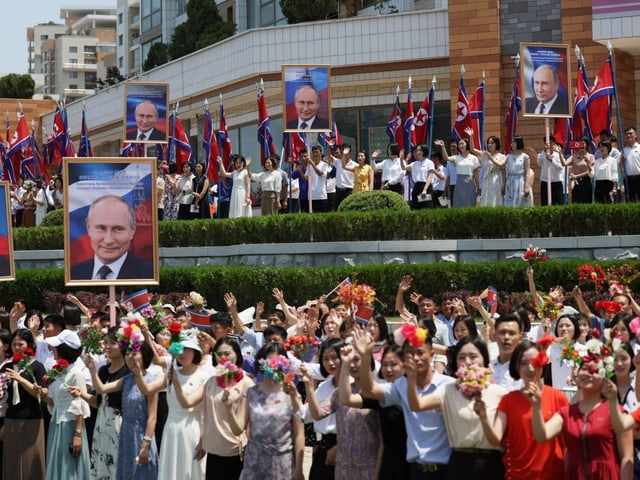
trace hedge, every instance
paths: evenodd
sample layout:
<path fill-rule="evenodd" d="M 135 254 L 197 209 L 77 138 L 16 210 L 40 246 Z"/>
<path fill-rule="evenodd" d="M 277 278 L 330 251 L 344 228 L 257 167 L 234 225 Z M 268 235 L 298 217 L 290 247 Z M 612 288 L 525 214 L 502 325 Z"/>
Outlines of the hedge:
<path fill-rule="evenodd" d="M 307 268 L 289 268 L 229 266 L 209 266 L 160 268 L 161 282 L 159 286 L 148 288 L 152 292 L 170 294 L 195 290 L 208 299 L 209 305 L 219 309 L 224 307 L 223 294 L 231 290 L 236 296 L 242 308 L 254 304 L 258 300 L 264 301 L 267 309 L 275 307 L 275 300 L 270 293 L 274 286 L 282 289 L 288 302 L 293 305 L 302 304 L 307 300 L 329 292 L 348 275 L 354 281 L 367 283 L 376 289 L 378 302 L 376 306 L 385 314 L 391 314 L 394 310 L 396 289 L 403 275 L 408 274 L 414 278 L 413 285 L 416 291 L 437 297 L 454 291 L 463 297 L 470 293 L 477 294 L 491 284 L 500 292 L 501 300 L 507 304 L 522 301 L 524 292 L 528 290 L 525 261 L 510 260 L 496 263 L 479 263 L 469 264 L 447 263 L 392 265 L 372 265 L 353 267 Z M 17 271 L 16 282 L 0 282 L 0 295 L 7 310 L 16 298 L 27 298 L 30 307 L 53 311 L 55 306 L 45 304 L 52 292 L 73 292 L 77 290 L 64 287 L 64 270 L 45 270 L 26 269 Z M 541 263 L 536 268 L 535 276 L 538 289 L 543 292 L 556 285 L 562 285 L 569 292 L 577 283 L 577 267 L 584 262 L 577 260 L 558 260 Z M 614 264 L 631 263 L 640 269 L 639 262 L 610 261 L 600 263 L 604 268 Z M 105 294 L 106 288 L 82 288 L 96 294 Z M 640 280 L 635 280 L 631 286 L 636 292 L 640 284 Z M 136 291 L 138 287 L 132 286 L 125 289 L 129 293 Z M 582 285 L 587 290 L 593 290 L 593 285 Z"/>
<path fill-rule="evenodd" d="M 279 215 L 248 218 L 159 222 L 159 242 L 162 247 L 222 246 L 249 243 L 287 243 L 341 241 L 507 238 L 563 237 L 640 234 L 640 203 L 607 205 L 577 205 L 510 209 L 505 207 L 489 208 L 465 208 L 407 211 L 378 210 L 374 211 Z M 14 248 L 18 250 L 63 249 L 63 231 L 61 226 L 41 226 L 36 228 L 14 228 Z M 63 216 L 54 211 L 60 221 Z"/>

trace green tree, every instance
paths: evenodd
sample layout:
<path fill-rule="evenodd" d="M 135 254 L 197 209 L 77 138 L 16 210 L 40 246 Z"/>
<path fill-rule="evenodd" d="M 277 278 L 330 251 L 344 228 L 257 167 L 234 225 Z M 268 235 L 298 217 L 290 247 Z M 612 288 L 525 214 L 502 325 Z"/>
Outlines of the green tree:
<path fill-rule="evenodd" d="M 169 61 L 169 46 L 163 43 L 159 42 L 152 45 L 149 50 L 147 57 L 143 65 L 143 70 L 147 71 L 164 64 Z"/>
<path fill-rule="evenodd" d="M 186 22 L 176 27 L 168 49 L 169 55 L 171 59 L 176 59 L 229 37 L 235 32 L 236 25 L 230 22 L 223 21 L 218 11 L 215 0 L 189 0 L 186 8 L 187 16 L 188 17 Z"/>
<path fill-rule="evenodd" d="M 0 98 L 18 98 L 25 99 L 32 98 L 35 91 L 35 83 L 32 77 L 27 74 L 17 74 L 13 73 L 0 77 Z"/>
<path fill-rule="evenodd" d="M 279 0 L 282 13 L 287 19 L 289 24 L 312 21 L 323 20 L 327 18 L 334 17 L 338 10 L 338 0 Z"/>

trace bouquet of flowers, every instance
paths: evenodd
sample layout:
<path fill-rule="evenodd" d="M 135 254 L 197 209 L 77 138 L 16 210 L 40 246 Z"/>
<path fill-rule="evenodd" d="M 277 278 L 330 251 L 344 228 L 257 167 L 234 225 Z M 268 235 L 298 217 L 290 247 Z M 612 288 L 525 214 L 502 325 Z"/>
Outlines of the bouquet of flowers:
<path fill-rule="evenodd" d="M 189 294 L 189 298 L 191 302 L 193 308 L 198 311 L 203 309 L 206 304 L 206 300 L 202 295 L 197 292 L 193 291 L 192 290 Z"/>
<path fill-rule="evenodd" d="M 163 310 L 161 300 L 155 306 L 147 306 L 140 311 L 141 316 L 143 317 L 148 325 L 150 333 L 154 336 L 168 327 L 174 317 L 165 315 Z"/>
<path fill-rule="evenodd" d="M 538 383 L 540 379 L 542 374 L 542 370 L 549 362 L 548 356 L 546 352 L 548 348 L 551 344 L 555 342 L 555 337 L 546 333 L 542 338 L 538 340 L 537 344 L 539 345 L 540 349 L 539 353 L 534 358 L 531 362 L 532 366 L 536 369 L 534 380 L 535 383 Z"/>
<path fill-rule="evenodd" d="M 490 368 L 481 367 L 473 364 L 469 365 L 461 363 L 455 375 L 456 377 L 456 387 L 465 398 L 469 400 L 473 400 L 480 397 L 483 391 L 492 383 L 491 372 Z"/>
<path fill-rule="evenodd" d="M 561 362 L 565 362 L 575 368 L 579 368 L 584 364 L 589 364 L 589 372 L 593 374 L 598 372 L 601 376 L 610 378 L 615 374 L 614 359 L 614 353 L 620 346 L 622 342 L 618 339 L 612 339 L 610 345 L 602 343 L 598 338 L 594 338 L 586 342 L 586 352 L 580 353 L 575 347 L 574 342 L 565 346 L 560 357 Z"/>
<path fill-rule="evenodd" d="M 125 354 L 139 352 L 144 339 L 140 326 L 140 323 L 138 319 L 131 317 L 132 314 L 128 314 L 125 320 L 121 321 L 120 326 L 116 334 L 120 350 Z"/>
<path fill-rule="evenodd" d="M 523 260 L 527 261 L 530 267 L 534 267 L 538 264 L 547 260 L 546 249 L 529 245 L 528 249 L 526 251 L 523 255 Z"/>
<path fill-rule="evenodd" d="M 556 319 L 560 313 L 563 307 L 563 305 L 554 301 L 549 295 L 542 296 L 543 300 L 543 304 L 539 306 L 536 306 L 537 315 L 541 318 L 548 318 L 552 320 Z"/>
<path fill-rule="evenodd" d="M 217 385 L 222 388 L 228 388 L 237 384 L 244 376 L 243 370 L 225 357 L 218 358 L 216 369 L 215 367 Z"/>
<path fill-rule="evenodd" d="M 407 340 L 411 346 L 415 348 L 423 346 L 428 336 L 427 329 L 419 328 L 415 324 L 406 323 L 394 330 L 394 342 L 402 347 Z"/>
<path fill-rule="evenodd" d="M 640 276 L 640 272 L 635 265 L 626 264 L 620 265 L 612 265 L 608 267 L 606 273 L 607 281 L 611 284 L 616 282 L 623 285 L 629 285 Z"/>
<path fill-rule="evenodd" d="M 100 327 L 84 325 L 79 334 L 81 340 L 81 344 L 85 353 L 99 355 L 103 354 L 102 338 L 103 336 Z"/>
<path fill-rule="evenodd" d="M 578 278 L 580 282 L 594 283 L 595 289 L 598 291 L 602 289 L 606 281 L 606 274 L 600 265 L 595 265 L 595 267 L 587 264 L 583 264 L 578 267 Z"/>
<path fill-rule="evenodd" d="M 286 356 L 280 355 L 275 355 L 268 359 L 261 359 L 259 362 L 259 367 L 265 376 L 278 383 L 286 383 L 292 381 L 296 375 L 291 369 L 290 361 Z"/>
<path fill-rule="evenodd" d="M 597 301 L 594 306 L 595 312 L 604 312 L 610 316 L 614 316 L 622 310 L 622 306 L 619 303 L 611 301 Z"/>
<path fill-rule="evenodd" d="M 371 306 L 374 302 L 376 293 L 374 289 L 365 283 L 358 284 L 347 282 L 343 282 L 338 291 L 338 300 L 348 306 L 354 305 L 355 306 Z"/>
<path fill-rule="evenodd" d="M 286 351 L 291 351 L 295 357 L 303 361 L 308 355 L 318 347 L 319 343 L 315 337 L 301 335 L 303 336 L 290 336 L 285 344 Z"/>
<path fill-rule="evenodd" d="M 169 353 L 174 356 L 183 354 L 184 349 L 182 342 L 182 338 L 181 334 L 182 330 L 182 326 L 181 322 L 177 321 L 172 321 L 169 326 L 168 329 L 170 336 Z"/>
<path fill-rule="evenodd" d="M 57 378 L 62 377 L 66 375 L 68 371 L 69 365 L 68 361 L 63 359 L 59 359 L 45 375 L 43 375 L 42 379 L 44 383 L 49 384 L 53 383 Z"/>
<path fill-rule="evenodd" d="M 13 353 L 12 362 L 14 366 L 14 370 L 18 372 L 24 371 L 28 372 L 32 379 L 33 383 L 37 383 L 31 364 L 35 357 L 35 351 L 30 347 L 26 347 L 20 352 Z M 14 391 L 14 399 L 20 400 L 17 381 L 13 383 Z M 41 402 L 40 394 L 38 394 L 38 402 Z"/>

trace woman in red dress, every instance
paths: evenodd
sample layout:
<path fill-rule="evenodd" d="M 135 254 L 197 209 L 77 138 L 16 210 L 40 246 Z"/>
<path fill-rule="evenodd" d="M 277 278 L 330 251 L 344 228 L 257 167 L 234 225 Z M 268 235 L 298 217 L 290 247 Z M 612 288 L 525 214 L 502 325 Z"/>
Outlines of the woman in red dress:
<path fill-rule="evenodd" d="M 563 407 L 548 420 L 544 422 L 541 404 L 541 388 L 533 382 L 526 391 L 533 408 L 533 431 L 535 439 L 539 442 L 549 441 L 561 433 L 566 447 L 566 457 L 565 480 L 582 479 L 614 480 L 619 479 L 629 480 L 633 478 L 633 455 L 632 432 L 628 431 L 620 433 L 615 432 L 607 403 L 602 396 L 605 377 L 602 367 L 603 360 L 591 355 L 577 369 L 576 382 L 583 398 L 577 403 Z"/>

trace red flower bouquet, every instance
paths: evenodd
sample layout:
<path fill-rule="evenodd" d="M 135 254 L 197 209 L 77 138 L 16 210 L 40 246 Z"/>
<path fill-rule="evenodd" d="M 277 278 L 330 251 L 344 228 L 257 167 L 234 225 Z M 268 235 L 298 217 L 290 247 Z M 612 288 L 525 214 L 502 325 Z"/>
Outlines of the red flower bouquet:
<path fill-rule="evenodd" d="M 315 337 L 311 336 L 290 336 L 285 344 L 285 349 L 292 352 L 296 358 L 304 361 L 307 356 L 314 350 L 318 348 L 319 342 Z"/>
<path fill-rule="evenodd" d="M 218 386 L 222 388 L 228 388 L 235 385 L 244 377 L 244 373 L 240 368 L 225 357 L 222 357 L 218 359 L 217 365 L 215 370 L 216 374 L 216 381 Z"/>
<path fill-rule="evenodd" d="M 547 260 L 546 249 L 529 245 L 528 249 L 526 251 L 523 255 L 523 260 L 527 261 L 531 267 L 536 265 Z"/>
<path fill-rule="evenodd" d="M 51 369 L 44 375 L 42 379 L 46 384 L 50 384 L 54 382 L 57 378 L 62 377 L 66 375 L 68 371 L 69 365 L 68 361 L 63 359 L 59 359 L 57 363 L 53 365 Z"/>

